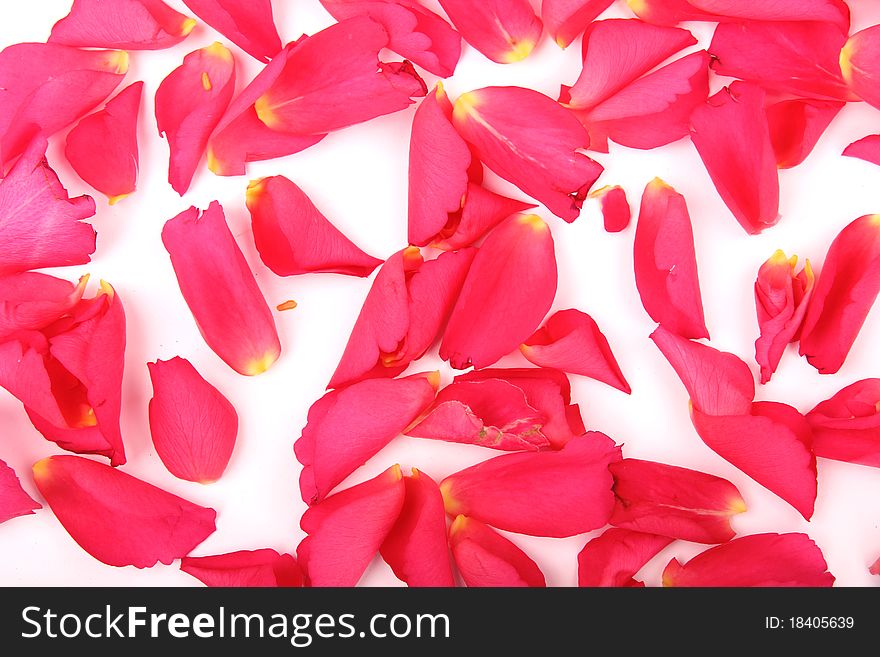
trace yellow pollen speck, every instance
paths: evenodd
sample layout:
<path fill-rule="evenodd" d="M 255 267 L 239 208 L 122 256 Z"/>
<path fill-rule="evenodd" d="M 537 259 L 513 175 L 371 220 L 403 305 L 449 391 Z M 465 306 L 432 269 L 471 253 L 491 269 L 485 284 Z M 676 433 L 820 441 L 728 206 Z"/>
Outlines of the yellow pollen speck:
<path fill-rule="evenodd" d="M 468 114 L 472 113 L 477 105 L 477 99 L 476 92 L 467 92 L 459 96 L 454 104 L 453 113 L 453 119 L 457 121 L 462 121 Z"/>
<path fill-rule="evenodd" d="M 296 308 L 298 304 L 295 300 L 288 300 L 275 307 L 279 311 L 284 311 L 291 310 Z"/>
<path fill-rule="evenodd" d="M 192 18 L 187 18 L 181 23 L 180 32 L 180 36 L 185 36 L 190 34 L 197 24 L 196 20 Z"/>
<path fill-rule="evenodd" d="M 549 230 L 549 227 L 543 219 L 537 215 L 533 214 L 523 215 L 519 218 L 519 222 L 529 226 L 537 232 Z"/>
<path fill-rule="evenodd" d="M 207 72 L 203 72 L 201 78 L 202 87 L 205 91 L 209 91 L 213 88 L 209 76 Z"/>
<path fill-rule="evenodd" d="M 130 195 L 130 193 L 126 193 L 119 195 L 108 197 L 108 202 L 111 206 L 117 203 Z"/>
<path fill-rule="evenodd" d="M 277 352 L 271 351 L 273 352 L 268 352 L 261 358 L 253 360 L 244 367 L 242 369 L 242 373 L 248 376 L 256 376 L 265 372 L 272 366 L 277 359 L 279 355 Z"/>
<path fill-rule="evenodd" d="M 839 64 L 843 78 L 848 83 L 852 83 L 852 74 L 853 68 L 851 60 L 855 49 L 855 43 L 853 38 L 850 38 L 841 50 L 839 58 Z"/>
<path fill-rule="evenodd" d="M 518 62 L 526 58 L 533 50 L 536 45 L 534 41 L 526 40 L 511 45 L 511 49 L 502 57 L 503 63 L 513 63 Z"/>

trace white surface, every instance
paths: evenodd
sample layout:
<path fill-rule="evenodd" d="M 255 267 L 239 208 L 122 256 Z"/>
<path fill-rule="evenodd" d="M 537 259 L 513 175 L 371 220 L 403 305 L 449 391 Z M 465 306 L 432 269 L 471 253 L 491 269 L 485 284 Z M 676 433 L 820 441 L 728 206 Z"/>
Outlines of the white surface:
<path fill-rule="evenodd" d="M 371 281 L 335 275 L 311 275 L 280 279 L 264 268 L 255 251 L 243 198 L 248 179 L 281 173 L 299 184 L 329 218 L 367 252 L 383 258 L 406 245 L 407 146 L 413 109 L 338 132 L 302 154 L 250 166 L 248 177 L 218 178 L 202 168 L 183 200 L 166 184 L 167 146 L 156 134 L 151 102 L 158 83 L 188 52 L 220 39 L 236 53 L 240 88 L 260 69 L 258 63 L 201 23 L 186 41 L 167 51 L 131 53 L 132 67 L 124 85 L 142 78 L 146 83 L 140 127 L 141 174 L 137 193 L 112 208 L 96 193 L 98 245 L 92 264 L 52 272 L 71 281 L 86 271 L 112 282 L 124 303 L 129 325 L 122 424 L 129 462 L 122 470 L 218 511 L 217 531 L 195 550 L 195 556 L 266 547 L 293 552 L 303 535 L 297 524 L 302 511 L 292 446 L 339 358 Z M 581 404 L 587 427 L 605 432 L 624 445 L 625 454 L 698 469 L 728 478 L 740 488 L 750 509 L 733 521 L 738 533 L 804 531 L 819 544 L 841 585 L 877 585 L 866 566 L 880 555 L 880 470 L 824 460 L 819 461 L 819 493 L 814 520 L 807 524 L 796 511 L 706 448 L 689 423 L 686 391 L 648 337 L 654 325 L 641 306 L 632 275 L 632 227 L 620 234 L 606 234 L 592 200 L 572 226 L 550 217 L 560 269 L 560 285 L 553 310 L 574 307 L 592 314 L 604 331 L 634 391 L 631 397 L 591 380 L 572 376 L 574 399 Z M 846 106 L 804 165 L 782 173 L 781 223 L 760 236 L 748 237 L 720 200 L 688 139 L 647 153 L 612 145 L 610 155 L 595 155 L 607 169 L 598 184 L 622 184 L 635 211 L 644 184 L 658 174 L 686 196 L 693 222 L 706 318 L 714 346 L 743 356 L 755 372 L 753 345 L 757 332 L 752 287 L 758 267 L 778 247 L 820 265 L 830 242 L 842 227 L 860 215 L 880 211 L 880 167 L 838 155 L 849 142 L 880 129 L 880 113 L 862 103 Z M 283 347 L 282 359 L 267 373 L 253 379 L 236 375 L 206 347 L 180 294 L 159 233 L 164 222 L 192 204 L 203 208 L 217 198 L 271 306 L 293 297 L 300 307 L 276 316 Z M 228 470 L 220 482 L 207 486 L 177 480 L 164 469 L 150 443 L 146 409 L 151 393 L 146 361 L 185 356 L 234 403 L 242 420 L 239 439 Z M 47 507 L 38 513 L 0 524 L 0 583 L 7 585 L 197 585 L 175 565 L 144 570 L 105 566 L 77 547 Z M 880 311 L 873 311 L 841 372 L 822 377 L 790 348 L 771 384 L 759 388 L 758 399 L 784 401 L 804 412 L 852 381 L 880 374 Z M 516 84 L 554 95 L 560 83 L 573 83 L 579 71 L 580 41 L 563 53 L 547 38 L 532 57 L 516 65 L 495 65 L 466 45 L 456 76 L 445 83 L 450 97 L 479 86 Z M 458 469 L 499 454 L 486 449 L 400 437 L 350 477 L 345 485 L 364 481 L 394 463 L 415 466 L 439 480 Z M 34 431 L 18 401 L 0 389 L 0 454 L 21 476 L 25 490 L 40 500 L 29 473 L 32 462 L 61 451 Z M 47 37 L 54 21 L 66 14 L 70 0 L 43 0 L 29 3 L 0 2 L 0 46 Z M 542 567 L 551 586 L 576 584 L 576 556 L 588 536 L 560 540 L 512 536 Z M 276 19 L 284 42 L 332 23 L 316 0 L 275 0 Z M 705 547 L 678 541 L 662 552 L 641 573 L 652 586 L 670 557 L 688 558 Z M 53 139 L 49 159 L 72 194 L 94 193 L 63 164 L 60 135 Z M 378 558 L 362 580 L 362 584 L 401 584 Z M 854 30 L 880 21 L 880 8 L 854 2 Z M 412 371 L 440 368 L 447 383 L 453 374 L 433 356 L 413 366 Z M 692 26 L 704 46 L 709 44 L 712 25 Z M 522 198 L 521 193 L 489 174 L 492 187 Z M 513 355 L 502 364 L 516 366 L 525 362 Z M 614 7 L 607 16 L 627 16 L 625 9 Z M 168 3 L 186 13 L 179 0 Z"/>

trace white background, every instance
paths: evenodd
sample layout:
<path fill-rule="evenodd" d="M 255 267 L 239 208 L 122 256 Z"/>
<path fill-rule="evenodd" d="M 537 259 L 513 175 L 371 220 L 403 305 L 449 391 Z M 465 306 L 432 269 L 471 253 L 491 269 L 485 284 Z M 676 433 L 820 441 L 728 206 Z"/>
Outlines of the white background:
<path fill-rule="evenodd" d="M 238 62 L 239 89 L 259 70 L 259 64 L 202 23 L 183 43 L 169 50 L 133 53 L 126 85 L 141 78 L 146 83 L 140 123 L 141 173 L 137 192 L 114 207 L 79 180 L 62 159 L 63 134 L 53 139 L 48 157 L 73 195 L 92 192 L 97 200 L 98 249 L 91 264 L 53 272 L 72 281 L 85 272 L 113 283 L 126 308 L 128 331 L 122 426 L 129 461 L 122 470 L 218 511 L 217 531 L 193 552 L 196 556 L 267 547 L 293 552 L 303 535 L 297 523 L 305 507 L 299 497 L 292 445 L 336 365 L 371 280 L 326 274 L 278 278 L 262 265 L 255 251 L 244 201 L 248 179 L 282 173 L 300 185 L 335 224 L 369 253 L 384 258 L 406 245 L 407 143 L 413 109 L 334 133 L 312 149 L 290 157 L 251 165 L 247 177 L 218 178 L 202 167 L 183 200 L 166 184 L 167 144 L 157 136 L 151 102 L 158 84 L 189 52 L 219 39 L 231 47 Z M 741 489 L 750 510 L 733 521 L 738 533 L 803 531 L 820 545 L 840 585 L 877 585 L 866 569 L 880 554 L 880 470 L 825 460 L 819 461 L 819 496 L 812 522 L 707 449 L 689 423 L 686 391 L 648 337 L 655 326 L 642 308 L 634 284 L 631 253 L 634 225 L 621 234 L 605 234 L 597 206 L 590 200 L 576 223 L 568 226 L 542 209 L 537 210 L 552 223 L 561 277 L 554 310 L 575 307 L 592 314 L 606 334 L 634 393 L 630 397 L 595 381 L 573 376 L 573 398 L 580 403 L 588 429 L 604 431 L 624 446 L 624 454 L 698 469 L 728 478 Z M 777 248 L 811 259 L 819 269 L 830 241 L 847 223 L 864 214 L 880 212 L 880 167 L 839 155 L 852 140 L 880 131 L 880 112 L 862 103 L 847 105 L 803 166 L 781 173 L 781 223 L 759 236 L 747 236 L 720 200 L 688 139 L 650 152 L 611 145 L 611 154 L 595 156 L 607 168 L 598 184 L 622 184 L 635 210 L 645 183 L 658 174 L 686 196 L 693 222 L 706 318 L 714 346 L 743 356 L 756 374 L 753 346 L 757 333 L 752 286 L 760 264 Z M 276 316 L 284 351 L 279 362 L 267 373 L 253 379 L 236 375 L 206 347 L 181 296 L 159 233 L 165 221 L 193 204 L 203 208 L 218 199 L 271 307 L 292 297 L 300 307 Z M 177 355 L 187 358 L 238 408 L 241 430 L 229 468 L 220 481 L 206 486 L 177 480 L 167 472 L 151 446 L 146 409 L 151 392 L 146 362 Z M 35 514 L 0 524 L 0 583 L 8 585 L 198 585 L 174 565 L 143 570 L 109 567 L 93 559 L 72 541 L 47 507 Z M 805 412 L 847 384 L 880 374 L 880 310 L 871 313 L 844 367 L 835 376 L 821 376 L 790 347 L 770 385 L 759 387 L 757 399 L 784 401 Z M 532 57 L 513 65 L 495 65 L 466 44 L 457 74 L 445 83 L 451 97 L 478 86 L 517 84 L 555 96 L 560 83 L 573 83 L 579 72 L 580 40 L 563 52 L 546 37 Z M 418 468 L 437 479 L 499 453 L 482 448 L 400 437 L 349 478 L 345 486 L 371 478 L 395 462 Z M 40 500 L 29 473 L 32 462 L 60 451 L 32 428 L 19 402 L 0 389 L 0 455 L 21 477 L 26 491 Z M 0 45 L 47 39 L 53 22 L 67 13 L 70 0 L 0 3 Z M 550 585 L 576 585 L 576 556 L 589 536 L 558 539 L 510 536 L 539 563 Z M 333 22 L 316 0 L 275 0 L 275 17 L 284 43 Z M 653 586 L 670 557 L 688 558 L 705 548 L 679 540 L 646 565 L 641 578 Z M 880 21 L 880 7 L 853 1 L 854 31 Z M 362 584 L 401 584 L 378 557 L 362 580 Z M 432 355 L 409 371 L 440 368 L 447 383 L 453 374 Z M 491 188 L 523 199 L 519 191 L 488 173 Z M 692 25 L 704 48 L 711 38 L 712 24 Z M 501 362 L 511 367 L 525 364 L 517 354 Z M 613 7 L 606 16 L 630 16 L 624 7 Z M 168 3 L 187 14 L 181 1 Z"/>

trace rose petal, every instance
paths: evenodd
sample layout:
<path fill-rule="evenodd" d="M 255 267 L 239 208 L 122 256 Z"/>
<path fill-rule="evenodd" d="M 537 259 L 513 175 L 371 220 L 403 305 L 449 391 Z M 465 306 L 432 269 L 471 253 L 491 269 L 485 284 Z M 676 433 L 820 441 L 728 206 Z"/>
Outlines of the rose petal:
<path fill-rule="evenodd" d="M 638 571 L 650 560 L 672 542 L 671 538 L 624 529 L 610 528 L 599 536 L 589 541 L 578 555 L 578 587 L 643 587 L 644 583 L 633 578 Z"/>
<path fill-rule="evenodd" d="M 806 313 L 801 333 L 799 353 L 806 356 L 810 364 L 823 374 L 833 374 L 841 368 L 880 290 L 880 214 L 863 216 L 847 225 L 835 238 L 829 249 Z"/>
<path fill-rule="evenodd" d="M 613 4 L 613 0 L 543 0 L 541 7 L 541 17 L 548 33 L 561 48 L 566 48 L 580 34 L 603 12 Z"/>
<path fill-rule="evenodd" d="M 303 500 L 310 504 L 320 502 L 341 482 L 407 428 L 433 400 L 439 381 L 439 373 L 434 372 L 417 374 L 400 379 L 368 379 L 355 383 L 348 387 L 328 392 L 310 407 L 308 421 L 294 447 L 297 459 L 304 465 L 300 475 L 300 489 Z"/>
<path fill-rule="evenodd" d="M 17 517 L 32 514 L 37 510 L 43 508 L 40 504 L 31 498 L 22 488 L 19 479 L 13 469 L 7 465 L 4 461 L 0 460 L 0 524 Z"/>
<path fill-rule="evenodd" d="M 830 398 L 820 403 L 805 416 L 813 432 L 813 450 L 816 456 L 876 467 L 880 467 L 880 396 L 880 379 L 863 379 L 843 388 Z"/>
<path fill-rule="evenodd" d="M 631 219 L 631 210 L 624 190 L 619 186 L 606 186 L 595 190 L 590 193 L 590 198 L 597 198 L 600 204 L 605 230 L 610 233 L 621 232 L 627 228 Z"/>
<path fill-rule="evenodd" d="M 736 535 L 729 522 L 732 517 L 747 510 L 739 489 L 725 479 L 701 472 L 656 462 L 628 458 L 608 466 L 614 478 L 615 508 L 609 523 L 617 527 L 702 543 L 719 543 L 728 541 Z"/>
<path fill-rule="evenodd" d="M 528 0 L 488 0 L 475 4 L 467 0 L 440 0 L 440 4 L 456 28 L 467 42 L 490 59 L 498 63 L 512 63 L 524 59 L 531 53 L 541 36 L 543 28 L 542 22 L 535 14 Z"/>
<path fill-rule="evenodd" d="M 152 567 L 158 562 L 169 564 L 175 559 L 183 557 L 214 532 L 216 511 L 201 507 L 111 467 L 81 457 L 71 456 L 52 456 L 34 464 L 34 478 L 38 488 L 55 515 L 74 540 L 87 552 L 104 563 L 114 566 Z"/>
<path fill-rule="evenodd" d="M 660 179 L 656 177 L 643 191 L 634 243 L 634 270 L 636 283 L 642 303 L 650 317 L 668 331 L 686 338 L 705 338 L 709 336 L 704 317 L 691 223 L 684 197 Z"/>
<path fill-rule="evenodd" d="M 843 102 L 833 102 L 795 99 L 777 102 L 767 106 L 766 111 L 771 139 L 776 157 L 778 167 L 782 169 L 794 167 L 801 163 L 812 151 L 820 138 L 835 117 L 844 106 Z"/>
<path fill-rule="evenodd" d="M 48 326 L 73 308 L 81 299 L 88 281 L 88 275 L 81 277 L 78 285 L 45 274 L 34 272 L 25 272 L 0 277 L 0 342 L 13 337 L 20 331 L 38 331 Z"/>
<path fill-rule="evenodd" d="M 195 319 L 200 332 L 208 345 L 222 360 L 239 373 L 252 376 L 266 371 L 279 357 L 281 348 L 272 314 L 226 222 L 222 207 L 214 200 L 204 212 L 192 207 L 167 222 L 162 231 L 162 241 L 169 254 L 183 296 Z"/>
<path fill-rule="evenodd" d="M 65 156 L 80 178 L 108 197 L 111 205 L 135 191 L 138 171 L 137 121 L 143 86 L 143 82 L 135 82 L 109 101 L 102 110 L 83 118 L 66 136 Z"/>
<path fill-rule="evenodd" d="M 440 356 L 456 369 L 464 369 L 472 365 L 477 369 L 486 367 L 517 348 L 538 326 L 551 306 L 556 292 L 557 276 L 553 239 L 548 225 L 537 215 L 517 215 L 504 221 L 489 234 L 474 259 L 452 312 L 440 348 Z"/>
<path fill-rule="evenodd" d="M 839 64 L 844 79 L 853 93 L 875 107 L 880 107 L 880 60 L 880 25 L 874 25 L 852 35 L 840 51 Z"/>
<path fill-rule="evenodd" d="M 843 155 L 845 156 L 858 158 L 880 166 L 880 134 L 876 135 L 869 135 L 852 143 L 844 150 Z"/>
<path fill-rule="evenodd" d="M 364 277 L 368 276 L 382 261 L 367 254 L 353 243 L 324 216 L 298 186 L 283 176 L 271 176 L 250 182 L 247 193 L 247 206 L 251 216 L 254 239 L 262 260 L 276 275 L 285 276 L 314 272 L 336 273 Z"/>
<path fill-rule="evenodd" d="M 303 577 L 295 558 L 288 554 L 281 554 L 271 549 L 260 549 L 252 551 L 238 551 L 225 554 L 200 557 L 185 557 L 181 559 L 180 569 L 198 579 L 209 587 L 302 587 Z"/>
<path fill-rule="evenodd" d="M 203 483 L 215 482 L 225 471 L 234 447 L 238 430 L 238 417 L 232 404 L 213 386 L 204 379 L 187 360 L 176 357 L 170 360 L 148 364 L 154 394 L 149 403 L 149 421 L 153 444 L 159 457 L 170 473 L 181 479 Z"/>
<path fill-rule="evenodd" d="M 404 477 L 405 497 L 403 507 L 396 522 L 382 544 L 380 554 L 392 569 L 397 577 L 412 587 L 452 587 L 454 583 L 446 534 L 446 518 L 438 485 L 429 477 L 413 467 L 411 476 Z"/>
<path fill-rule="evenodd" d="M 483 462 L 447 477 L 440 486 L 447 512 L 450 516 L 466 515 L 503 530 L 539 536 L 566 537 L 596 529 L 606 524 L 614 507 L 614 497 L 611 489 L 613 481 L 607 465 L 620 460 L 620 451 L 606 435 L 596 432 L 591 432 L 568 442 L 560 451 L 524 452 L 503 455 Z"/>
<path fill-rule="evenodd" d="M 225 36 L 249 54 L 261 61 L 268 61 L 282 49 L 282 44 L 273 20 L 271 0 L 183 0 L 184 4 L 203 21 Z"/>
<path fill-rule="evenodd" d="M 300 526 L 307 535 L 297 548 L 297 556 L 308 585 L 316 587 L 355 586 L 392 529 L 404 505 L 405 486 L 399 464 L 395 465 L 376 477 L 327 498 L 319 504 L 309 507 L 301 518 Z"/>
<path fill-rule="evenodd" d="M 512 542 L 478 520 L 458 514 L 449 530 L 449 543 L 459 572 L 467 587 L 546 587 L 544 576 L 537 564 Z"/>
<path fill-rule="evenodd" d="M 170 150 L 169 183 L 182 196 L 188 189 L 202 156 L 206 149 L 210 135 L 218 124 L 232 97 L 235 85 L 235 67 L 232 53 L 218 42 L 184 56 L 183 64 L 169 74 L 160 84 L 155 96 L 155 112 L 160 135 L 167 138 Z"/>
<path fill-rule="evenodd" d="M 821 551 L 807 535 L 798 533 L 784 534 L 758 534 L 742 537 L 702 552 L 683 565 L 674 559 L 669 563 L 663 573 L 663 586 L 719 587 L 831 587 L 836 579 L 827 570 L 827 565 Z"/>
<path fill-rule="evenodd" d="M 48 42 L 71 46 L 91 48 L 116 48 L 130 50 L 152 50 L 168 48 L 177 44 L 187 37 L 196 25 L 196 21 L 176 11 L 160 0 L 114 0 L 111 7 L 105 0 L 74 0 L 69 14 L 54 24 Z"/>

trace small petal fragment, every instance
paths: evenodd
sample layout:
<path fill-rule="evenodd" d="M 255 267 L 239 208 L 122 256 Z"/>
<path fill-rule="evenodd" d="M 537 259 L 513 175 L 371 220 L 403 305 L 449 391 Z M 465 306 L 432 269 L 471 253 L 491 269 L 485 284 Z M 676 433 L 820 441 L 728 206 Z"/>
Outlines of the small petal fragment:
<path fill-rule="evenodd" d="M 880 25 L 874 25 L 851 36 L 840 52 L 839 64 L 844 78 L 850 89 L 859 97 L 875 107 L 880 108 Z"/>
<path fill-rule="evenodd" d="M 37 132 L 47 137 L 68 126 L 104 101 L 120 83 L 128 69 L 128 53 L 124 51 L 87 51 L 56 44 L 22 43 L 9 46 L 0 53 L 0 175 L 4 174 L 15 158 L 25 150 Z"/>
<path fill-rule="evenodd" d="M 321 4 L 338 22 L 360 15 L 367 16 L 382 25 L 389 35 L 388 48 L 437 76 L 445 78 L 453 75 L 461 53 L 461 37 L 444 19 L 412 0 L 321 0 Z"/>
<path fill-rule="evenodd" d="M 813 432 L 813 450 L 816 456 L 876 467 L 880 467 L 880 405 L 880 378 L 861 380 L 843 388 L 829 399 L 820 403 L 805 416 Z"/>
<path fill-rule="evenodd" d="M 380 554 L 392 569 L 397 577 L 412 587 L 453 587 L 454 583 L 446 534 L 446 517 L 439 488 L 430 477 L 413 468 L 411 476 L 404 478 L 406 493 L 403 507 L 396 522 L 380 548 Z"/>
<path fill-rule="evenodd" d="M 90 196 L 70 197 L 45 159 L 46 139 L 37 136 L 30 144 L 7 176 L 0 181 L 0 241 L 3 245 L 0 255 L 0 275 L 40 268 L 88 263 L 96 245 L 96 234 L 91 225 L 81 221 L 95 215 L 95 203 Z"/>
<path fill-rule="evenodd" d="M 157 454 L 171 474 L 181 479 L 203 483 L 210 483 L 220 478 L 226 468 L 234 447 L 238 430 L 238 417 L 232 404 L 213 386 L 204 379 L 187 360 L 177 357 L 170 360 L 148 364 L 154 395 L 149 404 L 149 419 L 152 438 Z"/>
<path fill-rule="evenodd" d="M 561 48 L 566 48 L 580 34 L 603 12 L 613 4 L 613 0 L 543 0 L 541 7 L 541 17 L 548 33 Z"/>
<path fill-rule="evenodd" d="M 852 143 L 844 150 L 843 155 L 845 156 L 858 158 L 880 166 L 880 134 L 876 135 L 869 135 Z"/>
<path fill-rule="evenodd" d="M 226 222 L 222 207 L 214 200 L 204 212 L 192 207 L 167 222 L 162 230 L 162 241 L 169 254 L 182 293 L 208 346 L 227 364 L 241 374 L 252 376 L 266 371 L 279 357 L 281 348 L 272 314 Z"/>
<path fill-rule="evenodd" d="M 663 573 L 663 585 L 669 587 L 831 587 L 836 579 L 827 570 L 827 565 L 820 549 L 807 535 L 798 533 L 784 534 L 758 534 L 742 537 L 702 552 L 683 565 L 674 559 L 669 563 Z"/>
<path fill-rule="evenodd" d="M 614 507 L 613 481 L 608 465 L 621 459 L 620 450 L 609 437 L 597 432 L 590 432 L 567 443 L 560 451 L 524 452 L 503 455 L 478 464 L 447 477 L 440 485 L 447 513 L 452 516 L 466 515 L 503 530 L 538 536 L 565 537 L 594 530 L 607 524 Z"/>
<path fill-rule="evenodd" d="M 790 406 L 774 402 L 758 402 L 753 404 L 750 414 L 731 416 L 714 416 L 703 413 L 696 407 L 692 408 L 692 420 L 697 432 L 707 446 L 757 482 L 790 504 L 808 520 L 812 517 L 817 491 L 816 460 L 812 450 L 812 437 L 810 425 L 798 411 Z"/>
<path fill-rule="evenodd" d="M 776 102 L 766 107 L 769 128 L 778 168 L 782 169 L 791 168 L 801 163 L 812 151 L 820 138 L 835 117 L 843 107 L 845 103 L 828 101 L 795 99 Z"/>
<path fill-rule="evenodd" d="M 498 63 L 513 63 L 526 58 L 532 51 L 540 39 L 543 29 L 542 22 L 535 14 L 528 0 L 488 0 L 476 4 L 468 0 L 440 0 L 440 4 L 452 22 L 467 42 L 490 59 Z"/>
<path fill-rule="evenodd" d="M 380 24 L 365 16 L 358 16 L 331 26 L 315 35 L 300 41 L 273 82 L 255 101 L 254 109 L 260 121 L 272 130 L 300 135 L 314 135 L 323 134 L 404 109 L 413 103 L 413 98 L 426 95 L 428 89 L 409 63 L 383 63 L 378 60 L 378 52 L 388 45 L 388 34 Z"/>
<path fill-rule="evenodd" d="M 644 583 L 633 578 L 643 566 L 674 540 L 672 538 L 612 527 L 599 536 L 589 541 L 578 555 L 578 587 L 643 587 Z"/>
<path fill-rule="evenodd" d="M 520 346 L 520 351 L 531 362 L 540 367 L 551 367 L 570 373 L 590 377 L 629 394 L 632 390 L 624 377 L 605 337 L 594 320 L 587 314 L 575 309 L 561 310 L 551 316 L 544 326 L 537 331 Z"/>
<path fill-rule="evenodd" d="M 747 510 L 739 490 L 729 481 L 710 474 L 655 462 L 633 459 L 625 459 L 609 466 L 614 477 L 615 509 L 609 523 L 617 527 L 701 543 L 719 543 L 728 541 L 736 535 L 729 522 L 732 517 Z"/>
<path fill-rule="evenodd" d="M 52 456 L 34 464 L 34 478 L 38 488 L 55 515 L 74 540 L 87 552 L 100 561 L 112 566 L 152 567 L 159 562 L 167 564 L 186 555 L 215 531 L 216 512 L 212 509 L 201 507 L 111 467 L 81 457 L 71 456 Z"/>
<path fill-rule="evenodd" d="M 294 556 L 287 554 L 281 554 L 271 549 L 261 549 L 250 551 L 239 551 L 225 554 L 200 557 L 185 557 L 181 559 L 180 569 L 191 575 L 210 587 L 301 587 L 303 583 L 303 576 Z"/>
<path fill-rule="evenodd" d="M 170 150 L 169 183 L 182 196 L 188 189 L 211 135 L 227 108 L 234 92 L 235 84 L 235 67 L 232 53 L 218 41 L 212 45 L 185 55 L 183 64 L 173 71 L 162 81 L 155 94 L 155 111 L 159 133 L 167 138 Z"/>
<path fill-rule="evenodd" d="M 48 42 L 70 46 L 90 48 L 116 48 L 128 50 L 152 50 L 168 48 L 177 44 L 187 37 L 195 26 L 196 21 L 176 11 L 160 0 L 115 0 L 111 3 L 101 0 L 74 0 L 70 13 L 53 26 Z"/>
<path fill-rule="evenodd" d="M 480 160 L 501 177 L 513 183 L 525 193 L 547 206 L 552 213 L 570 223 L 576 219 L 589 190 L 604 168 L 577 150 L 589 147 L 589 136 L 576 117 L 569 111 L 548 97 L 533 90 L 516 87 L 488 87 L 460 95 L 454 106 L 453 121 L 457 130 L 473 148 Z"/>
<path fill-rule="evenodd" d="M 467 587 L 547 587 L 543 573 L 535 562 L 511 541 L 478 520 L 459 514 L 449 528 L 449 543 L 459 572 Z"/>
<path fill-rule="evenodd" d="M 694 408 L 705 414 L 716 416 L 750 414 L 755 393 L 754 380 L 749 367 L 734 354 L 719 351 L 709 346 L 687 340 L 669 331 L 661 326 L 650 336 L 676 372 L 687 390 Z"/>
<path fill-rule="evenodd" d="M 307 536 L 298 546 L 297 557 L 305 576 L 307 585 L 315 587 L 348 587 L 355 586 L 391 531 L 404 505 L 405 485 L 399 465 L 394 465 L 377 477 L 333 495 L 306 510 L 299 524 Z"/>
<path fill-rule="evenodd" d="M 184 4 L 204 22 L 222 34 L 249 54 L 263 62 L 268 61 L 282 49 L 282 44 L 273 20 L 271 0 L 183 0 Z"/>
<path fill-rule="evenodd" d="M 624 190 L 620 187 L 615 185 L 602 187 L 590 193 L 590 198 L 597 198 L 600 204 L 605 231 L 611 233 L 621 232 L 627 228 L 631 219 L 631 210 Z"/>
<path fill-rule="evenodd" d="M 709 338 L 705 324 L 691 223 L 684 197 L 660 179 L 656 177 L 643 192 L 634 242 L 634 265 L 635 279 L 642 303 L 650 317 L 668 331 L 684 338 Z"/>
<path fill-rule="evenodd" d="M 458 297 L 476 250 L 470 249 L 444 253 L 434 260 L 424 261 L 418 248 L 409 247 L 392 255 L 380 269 L 367 296 L 340 361 L 327 388 L 338 388 L 371 377 L 379 376 L 392 377 L 402 373 L 411 362 L 421 357 L 435 341 Z"/>
<path fill-rule="evenodd" d="M 797 256 L 787 257 L 783 251 L 778 250 L 760 267 L 754 289 L 760 335 L 755 344 L 757 362 L 761 369 L 761 384 L 767 383 L 775 371 L 788 344 L 797 340 L 806 311 L 813 292 L 814 276 L 809 260 L 805 261 L 804 267 L 795 275 Z"/>
<path fill-rule="evenodd" d="M 826 256 L 820 276 L 807 309 L 801 334 L 799 351 L 821 374 L 833 374 L 841 368 L 880 290 L 880 214 L 863 216 L 847 225 L 833 241 Z"/>
<path fill-rule="evenodd" d="M 490 365 L 514 350 L 533 333 L 552 305 L 557 285 L 557 274 L 553 239 L 548 225 L 537 215 L 517 215 L 506 220 L 493 230 L 480 248 L 467 275 L 445 331 L 439 353 L 454 369 L 465 369 L 470 366 L 479 369 Z"/>
<path fill-rule="evenodd" d="M 17 517 L 32 514 L 43 506 L 31 498 L 22 488 L 16 473 L 4 461 L 0 460 L 0 524 Z"/>
<path fill-rule="evenodd" d="M 278 276 L 287 276 L 315 272 L 336 273 L 362 277 L 368 276 L 382 261 L 367 254 L 353 243 L 326 218 L 298 186 L 283 176 L 272 176 L 250 182 L 247 193 L 247 206 L 251 216 L 254 239 L 262 261 Z"/>
<path fill-rule="evenodd" d="M 707 104 L 697 107 L 691 117 L 691 138 L 720 196 L 737 220 L 749 234 L 756 234 L 779 222 L 779 185 L 777 167 L 766 114 L 764 110 L 765 94 L 758 86 L 749 83 L 736 81 L 710 98 Z"/>
<path fill-rule="evenodd" d="M 311 406 L 308 415 L 308 421 L 294 447 L 297 458 L 303 466 L 300 476 L 300 490 L 304 501 L 309 504 L 319 503 L 340 483 L 409 426 L 434 399 L 439 374 L 434 372 L 414 375 L 399 379 L 367 379 L 327 393 Z"/>
<path fill-rule="evenodd" d="M 144 82 L 135 82 L 109 101 L 102 110 L 84 118 L 69 132 L 66 138 L 65 156 L 80 178 L 109 198 L 111 205 L 135 191 L 138 173 L 139 157 L 137 135 L 137 121 Z"/>

